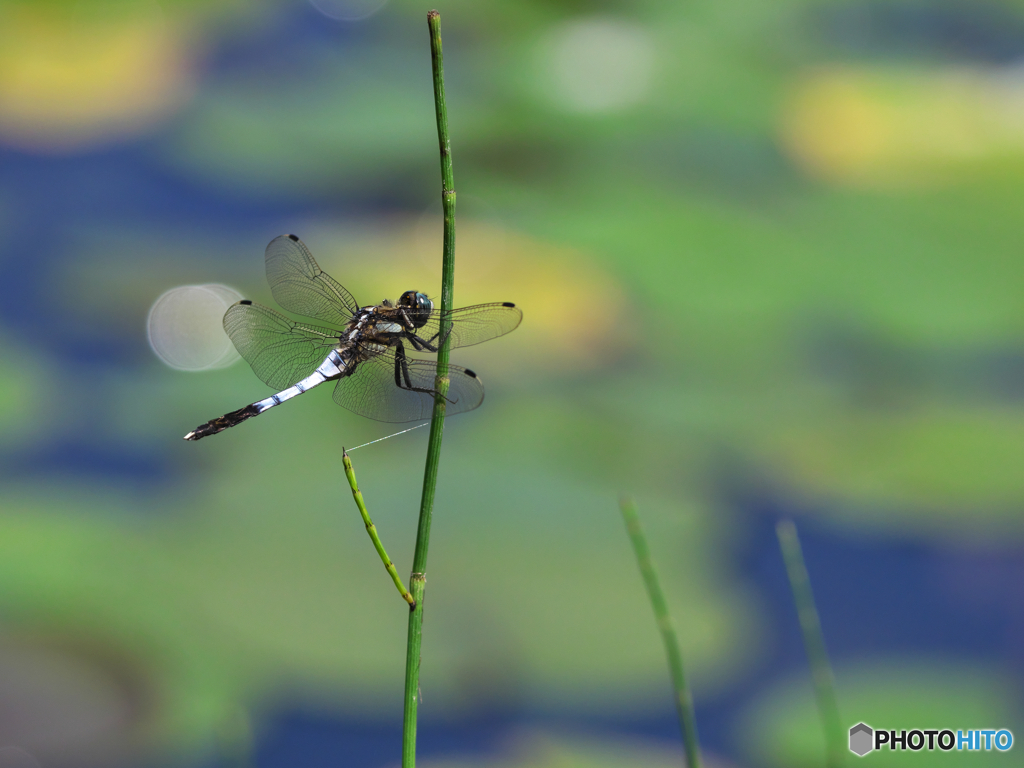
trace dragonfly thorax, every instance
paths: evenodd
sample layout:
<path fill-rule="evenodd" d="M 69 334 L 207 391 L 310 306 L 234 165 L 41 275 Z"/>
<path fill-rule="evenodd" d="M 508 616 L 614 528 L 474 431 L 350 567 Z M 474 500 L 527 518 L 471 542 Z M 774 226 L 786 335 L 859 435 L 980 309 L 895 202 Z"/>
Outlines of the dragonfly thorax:
<path fill-rule="evenodd" d="M 353 344 L 359 345 L 362 351 L 377 354 L 383 352 L 405 333 L 398 309 L 383 304 L 379 306 L 369 306 L 361 308 L 349 322 L 339 340 L 342 346 Z"/>

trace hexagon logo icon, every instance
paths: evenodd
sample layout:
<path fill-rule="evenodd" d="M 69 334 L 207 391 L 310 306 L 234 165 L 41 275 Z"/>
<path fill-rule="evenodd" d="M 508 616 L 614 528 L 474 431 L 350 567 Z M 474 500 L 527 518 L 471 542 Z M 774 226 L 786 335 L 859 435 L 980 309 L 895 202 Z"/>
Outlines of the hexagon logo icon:
<path fill-rule="evenodd" d="M 850 728 L 849 735 L 849 748 L 851 752 L 861 757 L 866 755 L 873 750 L 873 729 L 862 722 Z"/>

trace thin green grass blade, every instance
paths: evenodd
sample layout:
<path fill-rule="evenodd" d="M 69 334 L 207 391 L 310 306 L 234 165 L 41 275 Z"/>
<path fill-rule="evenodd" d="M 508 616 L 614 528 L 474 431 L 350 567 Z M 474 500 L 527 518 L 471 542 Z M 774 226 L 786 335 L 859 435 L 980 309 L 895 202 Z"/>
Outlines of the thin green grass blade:
<path fill-rule="evenodd" d="M 693 700 L 687 684 L 677 636 L 670 619 L 666 602 L 634 501 L 624 497 L 620 502 L 620 507 L 638 562 L 641 573 L 650 599 L 665 648 L 682 734 L 687 765 L 691 768 L 700 768 L 700 754 Z"/>
<path fill-rule="evenodd" d="M 784 520 L 777 523 L 776 530 L 799 620 L 812 677 L 813 685 L 826 745 L 826 765 L 833 768 L 843 765 L 846 749 L 843 727 L 839 711 L 833 674 L 828 657 L 818 614 L 796 527 L 792 520 Z"/>

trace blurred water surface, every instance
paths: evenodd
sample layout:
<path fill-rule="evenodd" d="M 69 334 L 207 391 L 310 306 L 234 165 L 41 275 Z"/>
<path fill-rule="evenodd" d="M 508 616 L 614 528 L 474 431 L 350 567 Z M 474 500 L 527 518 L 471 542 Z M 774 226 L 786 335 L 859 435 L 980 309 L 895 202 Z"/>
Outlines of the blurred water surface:
<path fill-rule="evenodd" d="M 843 719 L 897 727 L 1022 727 L 1024 473 L 1024 218 L 1024 6 L 1017 2 L 872 0 L 694 3 L 454 3 L 441 7 L 459 207 L 456 302 L 516 301 L 526 318 L 513 336 L 454 355 L 488 383 L 484 407 L 447 424 L 433 538 L 423 665 L 423 762 L 440 766 L 678 765 L 681 755 L 660 644 L 616 506 L 620 492 L 637 495 L 693 675 L 699 725 L 712 766 L 822 765 L 822 751 L 802 648 L 772 530 L 779 516 L 797 517 L 837 677 Z M 438 294 L 441 242 L 437 155 L 424 7 L 406 1 L 3 0 L 0 16 L 0 766 L 161 766 L 398 764 L 406 617 L 347 497 L 339 451 L 391 431 L 338 408 L 319 390 L 201 444 L 180 440 L 194 425 L 269 394 L 245 364 L 193 373 L 166 367 L 149 348 L 146 319 L 159 296 L 178 286 L 224 285 L 272 306 L 262 267 L 265 243 L 287 231 L 300 235 L 325 269 L 368 305 L 412 289 Z M 373 517 L 400 572 L 411 560 L 425 438 L 422 429 L 353 454 Z"/>

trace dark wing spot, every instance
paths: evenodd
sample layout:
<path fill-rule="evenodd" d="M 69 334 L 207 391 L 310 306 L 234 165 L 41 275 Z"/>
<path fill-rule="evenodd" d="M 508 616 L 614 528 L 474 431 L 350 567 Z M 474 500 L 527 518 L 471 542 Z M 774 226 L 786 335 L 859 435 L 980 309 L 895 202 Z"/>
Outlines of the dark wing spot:
<path fill-rule="evenodd" d="M 471 377 L 474 378 L 478 378 L 476 374 L 472 370 L 468 369 L 465 369 L 465 373 Z"/>
<path fill-rule="evenodd" d="M 510 302 L 503 302 L 502 305 L 503 307 L 507 307 L 511 308 L 515 307 L 515 304 Z"/>
<path fill-rule="evenodd" d="M 237 302 L 242 305 L 251 305 L 253 301 L 249 300 L 240 300 L 242 301 Z"/>
<path fill-rule="evenodd" d="M 299 237 L 293 234 L 288 234 L 287 237 L 292 240 L 298 242 L 300 241 Z"/>

